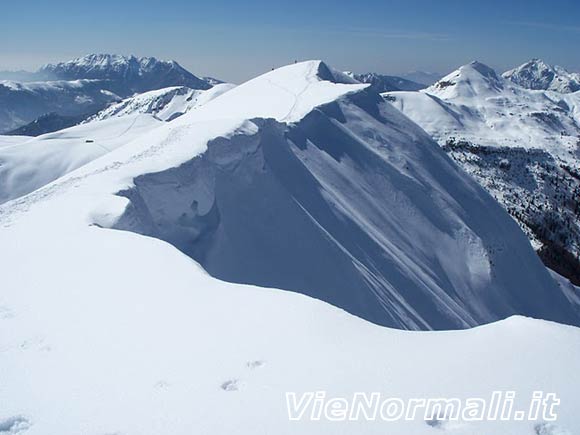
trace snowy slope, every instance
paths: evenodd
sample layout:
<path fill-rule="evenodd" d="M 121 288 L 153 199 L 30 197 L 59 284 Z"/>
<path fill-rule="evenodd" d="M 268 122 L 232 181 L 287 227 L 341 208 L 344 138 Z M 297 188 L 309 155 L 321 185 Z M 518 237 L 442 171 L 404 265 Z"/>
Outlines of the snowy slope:
<path fill-rule="evenodd" d="M 580 284 L 580 264 L 577 259 L 580 252 L 580 156 L 579 152 L 580 136 L 580 93 L 563 94 L 525 89 L 499 76 L 487 66 L 475 62 L 458 69 L 422 92 L 391 93 L 383 94 L 387 100 L 431 134 L 457 162 L 506 207 L 526 232 L 546 264 Z"/>
<path fill-rule="evenodd" d="M 577 324 L 577 316 L 507 214 L 469 178 L 462 174 L 424 133 L 363 85 L 336 83 L 347 79 L 319 62 L 308 62 L 277 70 L 250 81 L 111 153 L 30 196 L 5 205 L 5 211 L 16 210 L 33 199 L 64 188 L 67 197 L 83 211 L 95 203 L 125 204 L 99 225 L 129 230 L 169 241 L 201 264 L 211 274 L 221 279 L 298 291 L 332 303 L 376 323 L 411 329 L 464 328 L 519 313 Z M 86 203 L 84 174 L 96 173 L 85 181 L 99 198 Z M 69 182 L 80 186 L 68 191 Z M 274 119 L 245 121 L 257 117 Z M 243 131 L 231 134 L 242 124 Z"/>
<path fill-rule="evenodd" d="M 478 62 L 473 62 L 458 69 L 420 93 L 387 93 L 392 104 L 424 128 L 440 142 L 452 137 L 474 142 L 480 145 L 507 146 L 530 148 L 541 148 L 564 161 L 573 162 L 578 158 L 575 154 L 580 133 L 580 113 L 577 108 L 580 101 L 580 94 L 572 94 L 568 95 L 524 89 L 499 76 L 490 68 Z"/>
<path fill-rule="evenodd" d="M 314 435 L 408 433 L 415 435 L 450 434 L 522 435 L 579 433 L 577 366 L 580 362 L 580 333 L 579 329 L 517 317 L 473 330 L 433 333 L 411 333 L 377 327 L 322 303 L 293 293 L 225 283 L 211 278 L 169 245 L 132 234 L 98 229 L 50 227 L 51 233 L 31 222 L 0 236 L 2 243 L 12 247 L 10 256 L 2 254 L 2 263 L 19 281 L 18 288 L 5 288 L 0 299 L 3 329 L 11 332 L 0 336 L 2 381 L 0 422 L 20 421 L 21 435 L 135 434 L 144 435 L 202 433 L 206 435 L 239 434 L 303 434 Z M 488 397 L 497 389 L 515 389 L 523 409 L 533 390 L 555 392 L 562 399 L 556 424 L 538 422 L 439 422 L 436 427 L 421 420 L 390 422 L 289 422 L 284 393 L 327 390 L 329 395 L 352 397 L 355 392 L 379 392 L 386 397 Z M 553 432 L 539 432 L 540 428 L 552 428 Z"/>
<path fill-rule="evenodd" d="M 10 136 L 0 135 L 0 148 L 8 146 L 16 145 L 27 141 L 31 138 L 27 136 Z"/>
<path fill-rule="evenodd" d="M 580 73 L 572 73 L 559 66 L 551 66 L 539 59 L 533 59 L 518 67 L 503 73 L 503 77 L 525 88 L 537 90 L 546 90 L 563 93 L 572 93 L 580 90 Z"/>
<path fill-rule="evenodd" d="M 102 87 L 98 81 L 88 80 L 77 80 L 75 81 L 61 81 L 21 83 L 10 81 L 0 81 L 0 133 L 13 130 L 32 121 L 45 114 L 55 112 L 67 116 L 73 116 L 94 113 L 112 102 L 120 100 L 118 96 Z"/>
<path fill-rule="evenodd" d="M 168 121 L 180 116 L 195 107 L 201 106 L 209 101 L 234 87 L 232 84 L 218 84 L 207 90 L 196 90 L 185 87 L 171 87 L 147 92 L 133 96 L 110 106 L 87 119 L 85 122 L 89 122 L 139 113 L 149 113 L 164 121 Z"/>
<path fill-rule="evenodd" d="M 0 321 L 11 334 L 1 334 L 0 426 L 7 432 L 29 435 L 180 434 L 201 433 L 332 434 L 433 433 L 530 435 L 580 430 L 577 393 L 580 383 L 576 368 L 580 362 L 579 329 L 520 317 L 467 331 L 415 334 L 376 326 L 323 303 L 294 293 L 224 282 L 208 275 L 198 264 L 160 238 L 179 244 L 211 274 L 234 273 L 238 264 L 266 279 L 272 270 L 288 284 L 313 284 L 316 277 L 327 277 L 318 288 L 292 288 L 332 302 L 373 320 L 402 327 L 463 327 L 519 312 L 577 323 L 566 296 L 540 264 L 516 226 L 483 190 L 457 169 L 424 132 L 361 85 L 337 83 L 343 78 L 320 62 L 305 62 L 267 73 L 131 141 L 30 194 L 0 205 L 0 262 L 3 266 Z M 289 422 L 284 393 L 326 389 L 336 395 L 381 391 L 388 397 L 487 397 L 496 389 L 514 389 L 524 397 L 539 389 L 556 393 L 561 397 L 560 419 L 555 427 L 533 422 L 472 423 L 430 422 L 365 423 Z M 123 122 L 124 116 L 101 123 Z M 95 128 L 96 122 L 74 128 Z"/>
<path fill-rule="evenodd" d="M 150 115 L 134 115 L 78 126 L 34 138 L 18 136 L 0 136 L 0 204 L 14 198 L 27 194 L 77 168 L 151 130 L 163 123 Z"/>

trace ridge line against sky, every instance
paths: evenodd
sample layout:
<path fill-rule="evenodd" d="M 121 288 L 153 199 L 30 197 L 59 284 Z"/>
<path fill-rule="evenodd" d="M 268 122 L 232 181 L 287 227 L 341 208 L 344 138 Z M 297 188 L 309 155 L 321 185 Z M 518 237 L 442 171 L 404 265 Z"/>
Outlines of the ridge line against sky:
<path fill-rule="evenodd" d="M 218 0 L 201 3 L 179 0 L 168 3 L 150 0 L 116 2 L 112 0 L 91 1 L 55 0 L 51 2 L 11 2 L 4 4 L 0 20 L 0 70 L 33 70 L 46 63 L 64 61 L 93 52 L 157 57 L 161 59 L 174 59 L 197 75 L 210 75 L 234 82 L 241 82 L 274 67 L 305 59 L 323 59 L 336 68 L 361 72 L 369 71 L 394 74 L 417 70 L 446 73 L 472 60 L 477 59 L 501 71 L 514 67 L 531 58 L 539 58 L 575 71 L 580 71 L 580 59 L 576 51 L 580 43 L 580 2 L 573 0 L 475 0 L 471 1 L 449 0 L 370 0 L 357 4 L 341 1 L 319 0 L 314 1 L 298 0 L 288 3 L 260 0 L 238 2 Z"/>

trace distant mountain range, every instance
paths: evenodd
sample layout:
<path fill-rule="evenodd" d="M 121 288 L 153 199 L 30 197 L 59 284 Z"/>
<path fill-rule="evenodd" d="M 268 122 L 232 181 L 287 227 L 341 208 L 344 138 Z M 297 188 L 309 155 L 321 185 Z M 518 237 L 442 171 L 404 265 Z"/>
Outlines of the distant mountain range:
<path fill-rule="evenodd" d="M 38 136 L 43 134 L 60 130 L 79 124 L 87 118 L 88 114 L 82 114 L 75 116 L 64 116 L 54 112 L 43 115 L 31 122 L 13 130 L 4 133 L 5 135 L 20 136 Z"/>
<path fill-rule="evenodd" d="M 443 75 L 439 73 L 432 72 L 416 71 L 411 71 L 403 74 L 399 74 L 400 77 L 408 80 L 428 86 L 434 83 L 443 77 Z"/>
<path fill-rule="evenodd" d="M 138 93 L 174 86 L 184 86 L 194 89 L 208 89 L 213 86 L 207 81 L 197 77 L 182 67 L 177 62 L 158 60 L 153 57 L 145 57 L 125 56 L 106 54 L 91 54 L 71 61 L 45 65 L 39 69 L 38 74 L 48 79 L 69 80 L 89 79 L 102 81 L 107 89 L 122 97 Z"/>
<path fill-rule="evenodd" d="M 28 82 L 0 81 L 0 132 L 7 132 L 23 126 L 47 114 L 52 113 L 67 117 L 96 112 L 111 103 L 120 100 L 119 96 L 107 89 L 102 82 L 91 80 L 73 80 L 69 81 L 57 80 L 59 81 Z"/>
<path fill-rule="evenodd" d="M 344 72 L 350 77 L 358 81 L 358 82 L 371 84 L 372 89 L 380 93 L 390 91 L 416 91 L 424 88 L 427 86 L 400 77 L 373 73 L 356 74 L 351 72 Z"/>
<path fill-rule="evenodd" d="M 0 80 L 0 132 L 13 131 L 49 114 L 53 120 L 58 116 L 70 118 L 86 114 L 94 114 L 112 103 L 135 94 L 173 86 L 183 86 L 198 90 L 207 90 L 219 81 L 215 79 L 205 79 L 199 78 L 183 68 L 176 61 L 164 61 L 149 57 L 138 58 L 133 56 L 125 56 L 105 54 L 92 54 L 69 61 L 46 65 L 33 73 L 17 72 L 11 76 L 27 81 Z M 37 131 L 31 127 L 24 131 Z M 39 120 L 35 123 L 39 125 L 43 122 Z"/>
<path fill-rule="evenodd" d="M 524 64 L 503 74 L 503 77 L 525 88 L 536 90 L 546 90 L 563 93 L 572 93 L 580 90 L 580 73 L 572 73 L 561 67 L 549 65 L 539 59 L 533 59 Z"/>

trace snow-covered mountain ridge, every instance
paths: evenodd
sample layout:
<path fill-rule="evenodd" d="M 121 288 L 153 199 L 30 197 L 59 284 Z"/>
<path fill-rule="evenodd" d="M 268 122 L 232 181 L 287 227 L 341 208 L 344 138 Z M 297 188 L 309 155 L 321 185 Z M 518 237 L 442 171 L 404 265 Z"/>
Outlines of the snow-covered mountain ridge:
<path fill-rule="evenodd" d="M 549 65 L 539 59 L 533 59 L 518 67 L 503 73 L 503 77 L 525 88 L 537 90 L 546 90 L 563 93 L 571 93 L 580 91 L 580 73 L 572 73 L 561 67 Z"/>
<path fill-rule="evenodd" d="M 7 428 L 17 427 L 24 435 L 129 433 L 186 435 L 194 428 L 208 435 L 228 433 L 385 434 L 385 422 L 289 422 L 284 392 L 326 390 L 331 394 L 349 396 L 358 391 L 383 391 L 390 397 L 488 397 L 494 389 L 510 387 L 526 398 L 535 390 L 556 391 L 562 402 L 557 423 L 510 421 L 461 423 L 464 433 L 531 435 L 540 431 L 577 431 L 580 427 L 577 405 L 578 378 L 573 375 L 580 360 L 579 329 L 520 317 L 469 330 L 438 333 L 413 333 L 382 328 L 298 293 L 225 282 L 209 275 L 253 273 L 272 283 L 268 270 L 285 280 L 282 284 L 303 285 L 320 276 L 319 286 L 301 290 L 370 318 L 373 309 L 406 327 L 476 322 L 518 311 L 575 322 L 567 296 L 546 273 L 515 224 L 476 183 L 462 173 L 423 131 L 362 85 L 340 83 L 342 78 L 320 62 L 305 62 L 267 73 L 230 91 L 168 123 L 163 123 L 38 190 L 0 206 L 0 263 L 4 267 L 0 320 L 12 333 L 0 335 L 3 413 L 0 421 Z M 455 424 L 439 416 L 436 422 L 420 420 L 389 422 L 389 430 L 420 435 L 457 430 Z M 128 116 L 99 122 L 122 122 Z M 69 403 L 64 419 L 61 403 Z"/>
<path fill-rule="evenodd" d="M 275 70 L 229 91 L 200 107 L 108 154 L 29 196 L 6 203 L 2 208 L 8 215 L 47 193 L 58 191 L 79 211 L 68 210 L 72 219 L 86 209 L 84 189 L 92 190 L 115 210 L 84 217 L 97 225 L 130 230 L 170 242 L 198 262 L 212 275 L 229 281 L 295 290 L 327 301 L 374 322 L 404 328 L 464 328 L 519 313 L 576 324 L 577 316 L 514 224 L 495 202 L 451 163 L 429 137 L 371 91 L 318 62 L 308 62 Z M 71 191 L 66 187 L 70 181 L 79 186 Z M 523 278 L 513 271 L 528 269 Z M 108 196 L 117 193 L 124 199 Z"/>
<path fill-rule="evenodd" d="M 427 86 L 400 77 L 371 73 L 357 74 L 350 72 L 344 72 L 350 77 L 358 81 L 358 82 L 370 84 L 373 90 L 380 93 L 390 91 L 416 91 L 424 88 Z"/>
<path fill-rule="evenodd" d="M 199 78 L 183 68 L 177 62 L 160 60 L 153 57 L 144 57 L 126 56 L 110 54 L 91 54 L 68 61 L 55 64 L 47 64 L 40 68 L 38 72 L 41 76 L 52 77 L 63 80 L 93 79 L 106 81 L 115 93 L 121 96 L 128 96 L 134 93 L 139 93 L 171 86 L 186 86 L 193 89 L 208 89 L 212 86 L 205 80 Z"/>
<path fill-rule="evenodd" d="M 547 263 L 578 283 L 580 279 L 580 214 L 578 200 L 580 161 L 580 93 L 567 94 L 525 89 L 498 75 L 489 67 L 477 62 L 461 67 L 422 92 L 386 93 L 384 97 L 433 136 L 467 172 L 471 174 L 510 211 L 528 235 Z"/>
<path fill-rule="evenodd" d="M 185 87 L 171 87 L 147 92 L 130 97 L 110 106 L 85 120 L 85 122 L 92 122 L 96 120 L 102 120 L 114 117 L 118 117 L 141 113 L 149 113 L 164 121 L 170 121 L 192 109 L 206 103 L 212 99 L 233 88 L 235 85 L 222 83 L 224 84 L 217 84 L 213 87 L 207 90 L 198 90 Z"/>
<path fill-rule="evenodd" d="M 119 96 L 108 90 L 103 88 L 100 82 L 92 80 L 75 80 L 69 81 L 32 82 L 22 83 L 11 81 L 0 81 L 0 133 L 13 130 L 43 115 L 56 112 L 64 116 L 74 116 L 92 113 L 101 109 L 113 102 L 120 100 Z"/>
<path fill-rule="evenodd" d="M 174 61 L 162 61 L 151 57 L 141 58 L 130 56 L 92 54 L 66 62 L 46 65 L 33 74 L 35 82 L 0 81 L 0 134 L 15 130 L 49 114 L 64 117 L 90 116 L 112 104 L 135 94 L 170 87 L 183 86 L 197 90 L 207 90 L 214 86 L 217 80 L 198 78 Z"/>

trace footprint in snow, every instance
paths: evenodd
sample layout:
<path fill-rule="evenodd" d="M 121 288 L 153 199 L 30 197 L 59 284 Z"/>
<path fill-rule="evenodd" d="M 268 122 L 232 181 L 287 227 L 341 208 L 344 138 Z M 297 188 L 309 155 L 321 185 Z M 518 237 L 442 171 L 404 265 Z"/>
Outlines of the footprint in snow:
<path fill-rule="evenodd" d="M 449 420 L 446 416 L 434 416 L 430 419 L 424 421 L 429 426 L 433 428 L 446 431 L 461 428 L 466 425 L 458 421 L 453 421 Z"/>
<path fill-rule="evenodd" d="M 569 431 L 563 429 L 557 425 L 552 423 L 543 423 L 539 424 L 535 426 L 535 435 L 571 435 Z"/>
<path fill-rule="evenodd" d="M 166 389 L 170 387 L 170 383 L 164 380 L 160 380 L 154 384 L 154 388 L 161 390 L 162 390 Z"/>
<path fill-rule="evenodd" d="M 222 390 L 230 392 L 231 391 L 236 391 L 240 390 L 243 386 L 243 384 L 240 380 L 236 379 L 232 379 L 222 383 L 220 387 L 221 387 Z"/>
<path fill-rule="evenodd" d="M 5 306 L 0 306 L 0 320 L 6 320 L 10 319 L 14 317 L 14 315 L 13 311 L 9 308 Z"/>
<path fill-rule="evenodd" d="M 248 361 L 246 364 L 246 366 L 250 369 L 257 369 L 262 367 L 265 365 L 265 361 L 261 360 L 257 360 L 253 361 Z"/>

